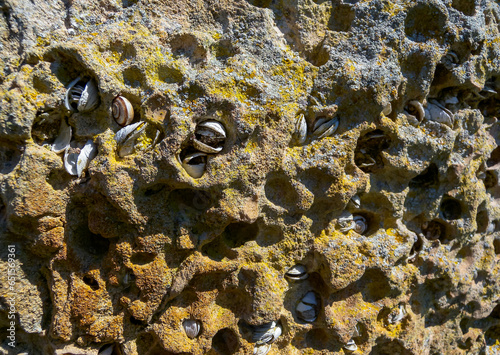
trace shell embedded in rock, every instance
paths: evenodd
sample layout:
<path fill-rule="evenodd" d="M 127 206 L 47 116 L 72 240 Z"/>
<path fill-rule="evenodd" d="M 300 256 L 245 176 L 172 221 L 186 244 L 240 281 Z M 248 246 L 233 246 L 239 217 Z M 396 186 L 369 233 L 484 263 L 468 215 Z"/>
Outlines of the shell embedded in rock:
<path fill-rule="evenodd" d="M 293 137 L 297 144 L 302 144 L 305 142 L 307 134 L 307 123 L 304 114 L 300 113 L 297 118 L 294 129 Z"/>
<path fill-rule="evenodd" d="M 258 344 L 264 344 L 268 343 L 269 344 L 274 342 L 282 333 L 282 325 L 278 322 L 273 321 L 259 326 L 254 326 L 253 328 L 252 341 Z"/>
<path fill-rule="evenodd" d="M 81 150 L 77 147 L 76 142 L 71 142 L 69 147 L 66 148 L 64 156 L 64 165 L 65 169 L 70 175 L 75 176 L 78 174 L 77 167 L 77 163 L 79 155 Z"/>
<path fill-rule="evenodd" d="M 424 119 L 425 115 L 425 112 L 423 107 L 421 103 L 417 100 L 411 100 L 405 107 L 405 111 L 408 115 L 413 116 L 417 119 L 418 122 L 420 122 Z"/>
<path fill-rule="evenodd" d="M 269 344 L 260 344 L 255 346 L 253 351 L 253 355 L 265 355 L 270 351 L 271 347 L 271 345 Z"/>
<path fill-rule="evenodd" d="M 344 349 L 348 350 L 349 351 L 356 351 L 358 348 L 354 340 L 352 339 L 351 339 L 344 345 Z"/>
<path fill-rule="evenodd" d="M 386 115 L 386 116 L 390 114 L 392 111 L 392 106 L 390 102 L 385 105 L 384 106 L 382 110 L 382 114 Z"/>
<path fill-rule="evenodd" d="M 363 234 L 367 231 L 368 227 L 368 224 L 366 218 L 360 215 L 354 215 L 353 217 L 354 225 L 355 223 L 354 228 L 355 232 L 362 235 Z"/>
<path fill-rule="evenodd" d="M 292 280 L 303 280 L 307 278 L 309 276 L 307 272 L 307 268 L 304 265 L 298 264 L 289 269 L 285 274 L 285 276 Z"/>
<path fill-rule="evenodd" d="M 134 117 L 134 111 L 132 105 L 129 100 L 122 96 L 117 96 L 112 103 L 112 113 L 113 117 L 118 124 L 122 126 L 126 126 L 130 124 Z"/>
<path fill-rule="evenodd" d="M 360 197 L 358 195 L 354 195 L 351 199 L 350 201 L 355 208 L 360 208 L 361 202 Z"/>
<path fill-rule="evenodd" d="M 331 119 L 327 119 L 326 117 L 319 117 L 315 122 L 313 126 L 313 135 L 318 136 L 318 140 L 319 139 L 332 135 L 335 132 L 338 127 L 340 122 L 338 117 L 335 117 Z"/>
<path fill-rule="evenodd" d="M 92 110 L 96 108 L 99 104 L 99 92 L 97 87 L 95 83 L 91 80 L 85 82 L 79 77 L 70 83 L 66 92 L 65 101 L 65 106 L 68 110 L 78 112 L 87 112 Z"/>
<path fill-rule="evenodd" d="M 108 344 L 101 347 L 98 353 L 98 355 L 111 355 L 113 352 L 114 348 L 114 344 Z"/>
<path fill-rule="evenodd" d="M 337 223 L 341 232 L 346 232 L 356 227 L 355 226 L 353 215 L 348 211 L 343 211 L 337 220 Z"/>
<path fill-rule="evenodd" d="M 406 310 L 403 304 L 400 304 L 398 307 L 392 310 L 388 317 L 388 323 L 391 324 L 396 324 L 400 322 L 406 315 Z"/>
<path fill-rule="evenodd" d="M 197 320 L 189 319 L 185 319 L 182 324 L 184 329 L 187 336 L 192 339 L 196 338 L 199 334 L 201 329 L 201 322 Z"/>
<path fill-rule="evenodd" d="M 78 177 L 81 177 L 82 173 L 86 170 L 89 165 L 91 160 L 97 155 L 97 148 L 96 144 L 94 144 L 92 140 L 88 140 L 85 144 L 83 148 L 82 148 L 77 160 L 77 167 L 76 165 L 77 173 Z"/>
<path fill-rule="evenodd" d="M 67 125 L 65 120 L 63 118 L 61 121 L 59 133 L 58 137 L 56 139 L 52 145 L 52 146 L 51 150 L 58 154 L 64 152 L 70 145 L 70 143 L 72 135 L 72 130 L 71 126 Z"/>
<path fill-rule="evenodd" d="M 302 320 L 306 322 L 310 323 L 314 322 L 317 318 L 318 314 L 318 297 L 315 292 L 311 291 L 305 295 L 299 303 L 296 308 L 297 316 Z"/>
<path fill-rule="evenodd" d="M 226 136 L 226 131 L 224 127 L 220 122 L 213 120 L 208 120 L 200 123 L 196 128 L 193 139 L 193 144 L 196 149 L 204 153 L 210 154 L 214 154 L 219 152 L 223 149 Z"/>
<path fill-rule="evenodd" d="M 425 110 L 425 117 L 427 120 L 431 120 L 445 124 L 449 126 L 449 127 L 453 127 L 454 118 L 454 114 L 452 112 L 435 100 L 430 100 Z"/>
<path fill-rule="evenodd" d="M 181 160 L 182 165 L 188 174 L 194 178 L 200 178 L 203 174 L 205 170 L 207 158 L 207 154 L 200 152 L 194 152 L 196 153 L 189 154 Z"/>
<path fill-rule="evenodd" d="M 118 131 L 115 135 L 115 140 L 118 145 L 118 154 L 120 157 L 124 157 L 133 153 L 136 139 L 140 136 L 147 126 L 147 122 L 138 122 L 131 125 L 126 126 Z"/>

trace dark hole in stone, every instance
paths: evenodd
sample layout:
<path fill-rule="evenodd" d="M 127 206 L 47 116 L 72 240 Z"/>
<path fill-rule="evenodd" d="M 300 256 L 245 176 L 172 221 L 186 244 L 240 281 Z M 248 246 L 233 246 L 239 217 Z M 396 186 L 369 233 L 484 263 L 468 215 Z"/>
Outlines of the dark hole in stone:
<path fill-rule="evenodd" d="M 105 344 L 107 345 L 103 345 L 99 350 L 98 355 L 103 354 L 117 355 L 121 355 L 123 354 L 118 344 Z M 110 354 L 109 351 L 110 349 L 112 349 Z"/>
<path fill-rule="evenodd" d="M 156 254 L 147 252 L 136 252 L 138 253 L 134 253 L 130 259 L 130 263 L 137 265 L 144 265 L 153 262 L 156 256 Z"/>
<path fill-rule="evenodd" d="M 91 289 L 95 291 L 99 289 L 99 284 L 95 278 L 91 276 L 87 275 L 83 277 L 83 279 L 84 283 L 88 285 Z"/>
<path fill-rule="evenodd" d="M 177 35 L 170 41 L 170 46 L 172 50 L 173 55 L 179 57 L 186 57 L 191 64 L 197 64 L 206 60 L 207 56 L 207 50 L 199 42 L 197 38 L 193 35 L 188 33 Z"/>
<path fill-rule="evenodd" d="M 218 331 L 215 335 L 212 340 L 212 348 L 219 352 L 220 354 L 225 355 L 233 354 L 237 351 L 239 347 L 238 338 L 234 331 L 228 328 L 225 328 Z"/>
<path fill-rule="evenodd" d="M 407 11 L 407 15 L 405 21 L 405 32 L 407 37 L 416 42 L 425 42 L 431 38 L 442 38 L 447 19 L 446 15 L 439 7 L 432 3 L 424 2 L 418 2 Z"/>
<path fill-rule="evenodd" d="M 384 166 L 382 158 L 380 154 L 383 150 L 387 149 L 390 145 L 390 140 L 382 130 L 375 130 L 365 134 L 365 135 L 359 138 L 355 151 L 354 162 L 365 173 L 375 172 L 379 170 Z"/>
<path fill-rule="evenodd" d="M 355 18 L 355 10 L 353 6 L 348 5 L 344 3 L 345 4 L 336 4 L 331 14 L 330 18 L 328 22 L 328 28 L 333 31 L 339 31 L 346 32 L 350 30 L 353 22 Z"/>
<path fill-rule="evenodd" d="M 416 258 L 421 251 L 423 247 L 423 242 L 422 238 L 418 235 L 416 240 L 413 244 L 409 255 L 414 258 Z"/>
<path fill-rule="evenodd" d="M 500 304 L 497 304 L 491 312 L 489 316 L 490 317 L 497 319 L 500 319 Z"/>
<path fill-rule="evenodd" d="M 484 233 L 488 230 L 489 220 L 488 211 L 484 210 L 478 212 L 476 216 L 477 230 L 478 233 Z"/>
<path fill-rule="evenodd" d="M 166 185 L 162 184 L 157 184 L 153 186 L 144 190 L 144 196 L 149 197 L 157 194 L 161 192 L 165 189 Z"/>
<path fill-rule="evenodd" d="M 213 204 L 214 199 L 210 192 L 201 190 L 187 189 L 172 190 L 168 197 L 169 205 L 173 205 L 179 208 L 182 207 L 186 207 L 195 209 L 199 211 L 204 211 L 210 208 Z"/>
<path fill-rule="evenodd" d="M 421 174 L 415 177 L 410 181 L 409 186 L 411 188 L 421 188 L 434 187 L 438 185 L 438 169 L 435 163 L 431 163 Z"/>
<path fill-rule="evenodd" d="M 491 153 L 489 158 L 486 162 L 487 167 L 492 167 L 500 163 L 500 147 L 496 147 Z"/>
<path fill-rule="evenodd" d="M 498 185 L 498 180 L 496 174 L 492 171 L 488 170 L 485 174 L 484 184 L 486 189 L 492 188 Z"/>
<path fill-rule="evenodd" d="M 467 333 L 469 328 L 469 324 L 470 322 L 468 318 L 465 317 L 461 319 L 459 325 L 461 329 L 463 335 Z"/>
<path fill-rule="evenodd" d="M 453 0 L 452 3 L 452 7 L 459 11 L 468 16 L 473 16 L 475 13 L 475 0 Z"/>
<path fill-rule="evenodd" d="M 130 322 L 135 325 L 140 326 L 144 326 L 146 323 L 144 321 L 140 320 L 133 316 L 130 316 Z"/>
<path fill-rule="evenodd" d="M 500 253 L 500 239 L 494 239 L 493 241 L 494 251 L 495 249 L 495 254 L 499 255 Z"/>
<path fill-rule="evenodd" d="M 251 224 L 242 222 L 238 222 L 230 224 L 225 228 L 224 235 L 223 239 L 226 245 L 232 248 L 236 248 L 242 246 L 248 241 L 255 240 L 259 232 L 259 228 L 255 222 Z"/>
<path fill-rule="evenodd" d="M 212 48 L 212 52 L 218 60 L 224 62 L 229 58 L 233 56 L 238 53 L 238 50 L 233 44 L 230 40 L 222 40 L 214 44 Z"/>
<path fill-rule="evenodd" d="M 299 201 L 299 196 L 290 182 L 289 179 L 282 177 L 275 177 L 268 180 L 265 186 L 265 194 L 267 199 L 275 205 L 281 207 L 285 209 L 289 212 L 293 212 L 297 209 L 297 205 Z"/>
<path fill-rule="evenodd" d="M 128 86 L 133 88 L 137 88 L 141 86 L 142 82 L 144 82 L 144 76 L 140 69 L 135 67 L 130 67 L 124 70 L 123 71 L 123 75 L 124 83 Z"/>
<path fill-rule="evenodd" d="M 17 148 L 4 146 L 0 146 L 0 174 L 8 174 L 12 172 L 19 162 L 21 158 L 21 152 Z"/>
<path fill-rule="evenodd" d="M 262 8 L 267 8 L 271 5 L 272 1 L 273 0 L 249 0 L 249 3 L 254 6 Z"/>
<path fill-rule="evenodd" d="M 363 299 L 369 302 L 375 302 L 380 300 L 388 296 L 391 292 L 391 288 L 388 280 L 385 274 L 379 270 L 375 269 L 370 269 L 365 271 L 365 272 L 361 279 L 357 281 L 357 282 L 361 289 Z"/>
<path fill-rule="evenodd" d="M 459 201 L 453 198 L 449 197 L 445 197 L 442 202 L 440 208 L 444 218 L 448 220 L 455 220 L 460 218 L 462 214 L 462 209 L 461 205 Z"/>
<path fill-rule="evenodd" d="M 486 345 L 490 346 L 495 345 L 499 340 L 500 342 L 500 325 L 496 325 L 491 327 L 486 331 L 486 332 L 484 336 L 486 343 Z"/>
<path fill-rule="evenodd" d="M 110 241 L 98 234 L 95 234 L 90 231 L 88 226 L 89 225 L 85 224 L 80 226 L 73 232 L 73 236 L 76 246 L 90 254 L 94 256 L 103 256 L 108 252 Z"/>
<path fill-rule="evenodd" d="M 442 241 L 446 238 L 446 229 L 445 225 L 438 221 L 434 220 L 432 221 L 427 223 L 422 226 L 422 231 L 427 240 L 433 240 L 439 240 L 438 239 Z"/>
<path fill-rule="evenodd" d="M 378 338 L 375 346 L 371 350 L 369 354 L 372 355 L 392 355 L 397 354 L 404 355 L 411 354 L 411 352 L 405 348 L 401 344 L 398 340 L 389 340 L 385 338 Z"/>
<path fill-rule="evenodd" d="M 47 177 L 47 182 L 51 185 L 54 190 L 59 191 L 64 190 L 67 186 L 70 180 L 70 177 L 64 169 L 60 169 L 62 170 L 52 170 Z"/>
<path fill-rule="evenodd" d="M 313 329 L 306 333 L 306 340 L 307 346 L 313 349 L 318 351 L 325 350 L 332 350 L 329 345 L 330 341 L 329 337 L 325 330 L 320 328 L 316 328 L 318 329 Z"/>

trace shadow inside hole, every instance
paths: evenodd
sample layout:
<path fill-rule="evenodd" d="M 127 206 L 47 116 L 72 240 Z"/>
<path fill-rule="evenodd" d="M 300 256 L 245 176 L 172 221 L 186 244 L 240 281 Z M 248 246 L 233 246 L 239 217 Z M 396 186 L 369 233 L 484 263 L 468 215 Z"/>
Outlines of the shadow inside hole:
<path fill-rule="evenodd" d="M 355 151 L 354 160 L 359 169 L 366 173 L 379 171 L 384 166 L 382 158 L 380 153 L 389 147 L 391 142 L 390 138 L 381 130 L 378 129 L 367 133 L 358 139 L 357 145 Z"/>
<path fill-rule="evenodd" d="M 494 167 L 495 166 L 500 163 L 500 147 L 496 147 L 491 153 L 489 158 L 487 159 L 486 164 L 488 168 Z"/>
<path fill-rule="evenodd" d="M 390 355 L 399 354 L 403 355 L 404 354 L 410 354 L 412 353 L 402 345 L 399 340 L 390 340 L 382 337 L 377 339 L 376 344 L 371 350 L 369 354 L 372 355 Z"/>
<path fill-rule="evenodd" d="M 317 351 L 321 351 L 326 350 L 336 352 L 340 351 L 340 347 L 324 329 L 318 328 L 314 328 L 316 329 L 312 329 L 306 333 L 306 343 L 308 348 L 311 348 Z"/>
<path fill-rule="evenodd" d="M 212 348 L 222 355 L 226 355 L 233 354 L 237 352 L 239 347 L 238 337 L 234 331 L 228 328 L 225 328 L 218 331 L 215 335 L 212 340 Z"/>
<path fill-rule="evenodd" d="M 21 157 L 21 153 L 18 148 L 10 147 L 2 145 L 0 147 L 0 174 L 8 174 L 13 171 L 20 161 Z"/>
<path fill-rule="evenodd" d="M 410 181 L 409 186 L 411 188 L 420 188 L 437 187 L 439 181 L 438 176 L 438 169 L 435 163 L 431 163 L 421 174 L 415 177 Z"/>
<path fill-rule="evenodd" d="M 490 317 L 496 319 L 500 319 L 500 304 L 497 304 L 493 309 L 489 315 L 488 317 Z"/>
<path fill-rule="evenodd" d="M 257 244 L 262 247 L 265 247 L 273 245 L 277 243 L 283 239 L 283 233 L 280 227 L 274 226 L 265 226 L 260 228 L 260 230 L 257 235 L 256 240 Z"/>
<path fill-rule="evenodd" d="M 500 239 L 494 239 L 493 242 L 493 244 L 495 252 L 496 255 L 500 255 Z"/>
<path fill-rule="evenodd" d="M 476 216 L 477 230 L 478 233 L 486 233 L 488 229 L 489 224 L 489 220 L 488 211 L 484 210 L 478 212 Z"/>
<path fill-rule="evenodd" d="M 461 218 L 462 212 L 462 207 L 460 201 L 451 197 L 444 197 L 444 198 L 440 206 L 440 210 L 443 216 L 446 220 L 456 220 L 460 218 Z"/>
<path fill-rule="evenodd" d="M 465 15 L 469 16 L 473 16 L 474 15 L 476 11 L 475 6 L 475 0 L 453 0 L 451 6 L 455 9 L 461 12 Z"/>
<path fill-rule="evenodd" d="M 224 242 L 222 242 L 221 238 L 216 238 L 216 239 L 204 245 L 201 250 L 202 254 L 209 257 L 211 259 L 217 261 L 221 261 L 225 258 L 233 259 L 237 258 L 238 254 L 234 251 L 229 248 Z"/>
<path fill-rule="evenodd" d="M 384 298 L 389 296 L 393 293 L 388 279 L 386 275 L 381 271 L 377 269 L 368 269 L 360 279 L 356 281 L 355 285 L 361 292 L 364 302 L 376 302 Z"/>
<path fill-rule="evenodd" d="M 69 241 L 68 244 L 74 245 L 80 250 L 86 253 L 96 257 L 102 257 L 109 251 L 110 241 L 98 234 L 95 234 L 90 231 L 87 224 L 82 224 L 70 231 Z"/>
<path fill-rule="evenodd" d="M 275 205 L 284 208 L 288 213 L 292 213 L 297 210 L 297 206 L 299 202 L 299 197 L 293 186 L 290 182 L 288 178 L 282 177 L 275 177 L 268 180 L 265 186 L 265 195 L 267 199 Z"/>
<path fill-rule="evenodd" d="M 71 176 L 67 173 L 65 169 L 55 169 L 57 170 L 52 170 L 47 177 L 47 181 L 52 187 L 55 191 L 61 191 L 65 189 L 68 185 L 71 180 Z"/>
<path fill-rule="evenodd" d="M 125 85 L 126 85 L 133 88 L 139 88 L 145 80 L 144 74 L 141 71 L 141 70 L 135 67 L 129 67 L 123 71 L 123 77 Z"/>
<path fill-rule="evenodd" d="M 95 291 L 99 289 L 99 284 L 97 280 L 92 276 L 88 275 L 85 275 L 83 278 L 83 282 L 87 285 L 93 290 Z"/>
<path fill-rule="evenodd" d="M 490 327 L 486 332 L 484 336 L 486 343 L 486 345 L 491 346 L 492 346 L 500 342 L 500 325 L 497 325 Z"/>
<path fill-rule="evenodd" d="M 486 189 L 489 189 L 494 187 L 498 185 L 498 180 L 497 176 L 494 171 L 488 170 L 485 174 L 484 184 Z"/>
<path fill-rule="evenodd" d="M 237 248 L 243 245 L 248 241 L 255 240 L 259 232 L 259 228 L 256 222 L 251 224 L 242 222 L 236 222 L 228 225 L 225 229 L 223 235 L 223 240 L 225 244 L 231 248 Z"/>
<path fill-rule="evenodd" d="M 139 252 L 135 253 L 131 256 L 130 261 L 132 264 L 139 265 L 144 265 L 153 262 L 156 256 L 156 254 L 155 253 L 143 252 Z"/>
<path fill-rule="evenodd" d="M 168 199 L 168 206 L 173 206 L 173 208 L 177 208 L 178 210 L 182 210 L 187 208 L 192 209 L 199 211 L 203 211 L 208 209 L 212 206 L 214 201 L 214 197 L 209 192 L 201 190 L 187 189 L 178 189 L 170 192 Z"/>
<path fill-rule="evenodd" d="M 439 221 L 435 220 L 433 220 L 422 226 L 422 232 L 427 240 L 436 240 L 445 241 L 447 238 L 447 229 L 445 225 Z"/>

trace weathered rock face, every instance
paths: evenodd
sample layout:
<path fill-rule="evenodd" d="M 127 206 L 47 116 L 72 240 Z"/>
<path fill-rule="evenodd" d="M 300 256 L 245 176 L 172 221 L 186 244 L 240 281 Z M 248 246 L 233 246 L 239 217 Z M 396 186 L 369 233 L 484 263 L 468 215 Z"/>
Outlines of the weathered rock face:
<path fill-rule="evenodd" d="M 385 354 L 491 354 L 500 352 L 499 270 L 500 246 L 500 125 L 496 118 L 500 113 L 500 6 L 491 0 L 373 1 L 340 0 L 80 1 L 76 2 L 9 0 L 0 4 L 0 72 L 0 230 L 2 234 L 0 332 L 3 353 L 56 354 L 322 354 L 346 353 Z M 15 298 L 16 349 L 9 347 L 10 303 Z M 7 244 L 15 248 L 16 284 L 10 289 L 6 278 L 11 267 Z M 130 115 L 117 123 L 120 108 Z"/>

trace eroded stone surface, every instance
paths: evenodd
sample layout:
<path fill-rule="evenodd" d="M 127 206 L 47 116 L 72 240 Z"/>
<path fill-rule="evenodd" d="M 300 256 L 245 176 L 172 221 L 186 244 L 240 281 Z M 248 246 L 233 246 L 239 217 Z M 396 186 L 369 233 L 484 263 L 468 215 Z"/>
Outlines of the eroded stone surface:
<path fill-rule="evenodd" d="M 33 354 L 122 354 L 251 354 L 256 349 L 254 330 L 275 322 L 282 328 L 277 338 L 256 348 L 273 354 L 330 354 L 347 352 L 381 354 L 492 354 L 500 351 L 500 327 L 498 265 L 500 251 L 499 124 L 500 81 L 499 4 L 486 0 L 382 1 L 304 1 L 243 0 L 152 2 L 121 1 L 33 2 L 10 0 L 1 5 L 0 28 L 0 229 L 5 245 L 16 245 L 17 351 Z M 63 119 L 73 128 L 71 153 L 78 155 L 89 138 L 97 147 L 97 154 L 80 178 L 66 173 L 62 155 L 51 150 Z M 121 128 L 112 117 L 112 102 L 119 94 L 131 102 L 135 113 L 133 123 L 147 122 L 122 158 L 115 135 Z M 91 112 L 69 111 L 64 104 L 67 86 L 78 77 L 96 82 L 100 104 Z M 206 120 L 217 120 L 225 130 L 226 139 L 202 140 L 222 151 L 194 156 L 197 125 Z M 7 353 L 8 300 L 12 295 L 5 283 L 8 259 L 6 248 L 0 252 L 2 350 Z M 307 294 L 316 294 L 317 317 L 309 323 L 297 316 L 297 307 Z M 333 118 L 340 123 L 323 137 L 312 131 Z M 365 218 L 368 228 L 360 235 L 345 216 Z M 188 337 L 182 322 L 193 319 L 200 325 L 197 335 Z M 284 276 L 294 265 L 303 265 L 308 277 L 292 278 Z M 306 118 L 307 134 L 295 132 L 300 114 Z"/>

